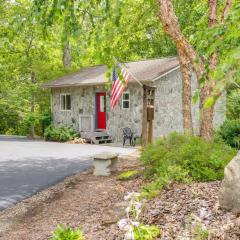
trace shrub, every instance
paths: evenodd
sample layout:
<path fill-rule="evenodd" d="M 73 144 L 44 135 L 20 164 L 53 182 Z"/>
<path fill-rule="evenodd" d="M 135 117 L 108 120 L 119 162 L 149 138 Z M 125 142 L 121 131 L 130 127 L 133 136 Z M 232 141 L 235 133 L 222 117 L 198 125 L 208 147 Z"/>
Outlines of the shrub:
<path fill-rule="evenodd" d="M 220 128 L 217 133 L 217 137 L 219 136 L 224 142 L 231 146 L 235 148 L 240 149 L 240 120 L 228 120 L 224 122 L 224 123 Z"/>
<path fill-rule="evenodd" d="M 171 181 L 175 181 L 184 182 L 189 180 L 202 181 L 209 181 L 223 178 L 224 168 L 229 161 L 233 158 L 236 153 L 236 151 L 229 146 L 221 142 L 206 142 L 199 137 L 173 133 L 158 140 L 153 144 L 146 147 L 142 152 L 141 159 L 145 165 L 145 173 L 147 177 L 154 180 L 158 179 L 158 182 L 163 185 Z"/>
<path fill-rule="evenodd" d="M 53 240 L 83 240 L 85 239 L 81 230 L 79 229 L 75 231 L 70 227 L 64 228 L 64 226 L 62 225 L 58 225 L 57 229 L 55 230 L 52 238 L 50 239 Z"/>
<path fill-rule="evenodd" d="M 44 137 L 46 141 L 54 141 L 65 142 L 73 139 L 79 137 L 79 133 L 76 132 L 73 128 L 69 127 L 55 127 L 51 125 L 45 129 Z"/>

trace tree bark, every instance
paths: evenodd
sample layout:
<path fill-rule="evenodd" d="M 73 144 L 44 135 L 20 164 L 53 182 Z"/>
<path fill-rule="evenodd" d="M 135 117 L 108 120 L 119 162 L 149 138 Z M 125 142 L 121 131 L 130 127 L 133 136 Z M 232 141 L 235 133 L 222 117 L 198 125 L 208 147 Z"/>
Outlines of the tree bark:
<path fill-rule="evenodd" d="M 181 69 L 182 75 L 182 104 L 183 120 L 183 124 L 184 132 L 186 133 L 193 134 L 192 112 L 191 109 L 192 103 L 191 84 L 191 80 L 190 63 L 189 59 L 186 56 L 180 49 L 178 52 Z"/>
<path fill-rule="evenodd" d="M 36 94 L 32 93 L 31 100 L 31 113 L 34 113 L 35 111 L 35 95 Z M 31 123 L 30 130 L 30 137 L 33 138 L 35 137 L 35 132 L 34 123 Z M 32 84 L 36 84 L 36 76 L 34 71 L 32 69 L 31 74 L 31 80 Z"/>
<path fill-rule="evenodd" d="M 199 81 L 202 77 L 205 71 L 204 64 L 202 60 L 198 55 L 196 51 L 187 40 L 181 32 L 179 23 L 174 11 L 172 0 L 158 0 L 159 4 L 159 16 L 166 34 L 174 41 L 177 47 L 178 51 L 180 51 L 184 53 L 188 58 L 197 76 L 197 77 Z"/>
<path fill-rule="evenodd" d="M 227 18 L 227 17 L 232 5 L 232 0 L 227 0 L 225 4 L 225 6 L 223 10 L 222 17 L 221 22 L 222 20 L 222 24 Z"/>
<path fill-rule="evenodd" d="M 71 60 L 70 47 L 70 43 L 68 35 L 67 36 L 65 46 L 63 50 L 63 56 L 62 60 L 63 62 L 63 66 L 67 69 L 71 67 Z"/>

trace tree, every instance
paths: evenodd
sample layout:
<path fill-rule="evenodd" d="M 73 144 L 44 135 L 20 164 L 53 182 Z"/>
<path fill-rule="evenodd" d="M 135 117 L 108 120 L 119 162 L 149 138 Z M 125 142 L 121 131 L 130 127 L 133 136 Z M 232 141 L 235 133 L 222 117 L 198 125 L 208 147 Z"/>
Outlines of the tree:
<path fill-rule="evenodd" d="M 208 73 L 215 70 L 217 65 L 218 55 L 216 50 L 206 59 L 203 58 L 196 49 L 187 39 L 182 32 L 180 28 L 179 22 L 174 10 L 174 6 L 172 0 L 158 0 L 159 4 L 159 16 L 165 31 L 175 43 L 177 48 L 180 55 L 186 56 L 191 64 L 196 74 L 200 87 L 200 108 L 201 112 L 200 127 L 200 134 L 203 138 L 207 140 L 211 140 L 213 135 L 213 118 L 214 104 L 213 100 L 209 105 L 209 97 L 216 96 L 220 96 L 223 90 L 215 92 L 216 80 Z M 218 25 L 224 23 L 227 17 L 229 12 L 232 5 L 232 0 L 227 0 L 223 9 L 220 19 L 218 13 L 219 4 L 217 0 L 208 0 L 208 29 L 213 30 Z M 202 82 L 204 78 L 204 82 Z"/>
<path fill-rule="evenodd" d="M 42 89 L 42 84 L 47 81 L 57 77 L 65 72 L 63 69 L 61 61 L 61 44 L 59 40 L 62 36 L 56 31 L 50 30 L 48 36 L 44 38 L 41 30 L 41 26 L 32 15 L 32 1 L 23 0 L 21 1 L 5 1 L 4 11 L 4 15 L 0 15 L 0 78 L 1 82 L 0 89 L 0 110 L 2 119 L 8 119 L 7 124 L 0 120 L 0 132 L 3 134 L 7 133 L 12 134 L 27 134 L 34 135 L 34 130 L 36 130 L 37 134 L 41 134 L 41 128 L 40 123 L 41 115 L 50 110 L 50 96 L 48 91 Z M 8 116 L 11 116 L 12 121 L 10 121 Z"/>

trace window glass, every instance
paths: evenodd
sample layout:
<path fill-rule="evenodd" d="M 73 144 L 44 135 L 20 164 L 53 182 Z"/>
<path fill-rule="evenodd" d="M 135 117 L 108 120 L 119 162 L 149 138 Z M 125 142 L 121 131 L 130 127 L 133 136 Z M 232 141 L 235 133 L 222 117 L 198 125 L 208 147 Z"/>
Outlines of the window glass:
<path fill-rule="evenodd" d="M 65 95 L 61 95 L 61 100 L 60 107 L 61 105 L 61 110 L 65 110 Z"/>
<path fill-rule="evenodd" d="M 100 96 L 100 112 L 104 112 L 104 96 Z"/>
<path fill-rule="evenodd" d="M 123 107 L 124 109 L 128 109 L 129 107 L 129 101 L 123 101 Z"/>
<path fill-rule="evenodd" d="M 66 110 L 71 110 L 71 96 L 70 95 L 66 95 Z"/>
<path fill-rule="evenodd" d="M 124 93 L 123 96 L 123 100 L 129 100 L 129 93 Z"/>
<path fill-rule="evenodd" d="M 125 109 L 129 109 L 130 107 L 130 94 L 126 92 L 124 92 L 122 96 L 122 108 Z"/>
<path fill-rule="evenodd" d="M 60 104 L 61 110 L 71 110 L 71 95 L 67 94 L 61 94 L 60 97 Z"/>

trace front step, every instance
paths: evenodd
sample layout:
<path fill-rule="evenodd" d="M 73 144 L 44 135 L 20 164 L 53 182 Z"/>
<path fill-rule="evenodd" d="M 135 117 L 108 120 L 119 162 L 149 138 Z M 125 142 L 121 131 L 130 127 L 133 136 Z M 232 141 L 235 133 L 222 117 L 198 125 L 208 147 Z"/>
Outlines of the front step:
<path fill-rule="evenodd" d="M 112 138 L 108 133 L 104 132 L 81 132 L 81 137 L 89 141 L 91 141 L 91 143 L 97 144 L 101 144 L 112 143 Z"/>

